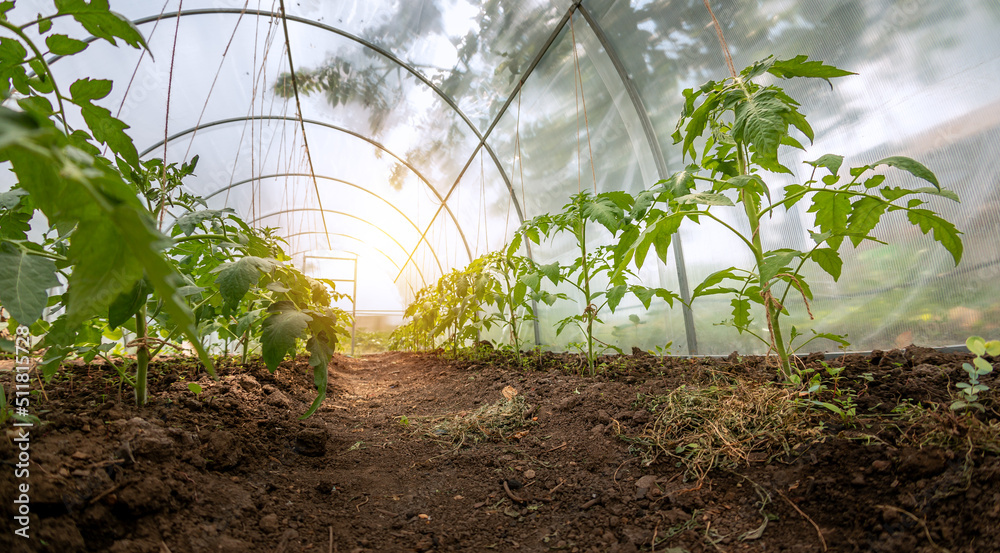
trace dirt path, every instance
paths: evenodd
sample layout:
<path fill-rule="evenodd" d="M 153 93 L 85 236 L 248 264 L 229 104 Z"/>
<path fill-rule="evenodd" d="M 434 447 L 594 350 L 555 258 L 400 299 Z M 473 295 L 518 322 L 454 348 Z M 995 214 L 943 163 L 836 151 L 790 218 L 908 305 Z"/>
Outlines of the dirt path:
<path fill-rule="evenodd" d="M 106 369 L 74 366 L 47 387 L 46 425 L 32 441 L 32 540 L 17 539 L 4 527 L 12 518 L 15 449 L 0 441 L 0 551 L 110 551 L 114 553 L 512 551 L 619 552 L 798 551 L 995 551 L 1000 531 L 993 522 L 1000 513 L 1000 467 L 995 456 L 974 453 L 970 461 L 948 448 L 903 446 L 906 431 L 872 429 L 870 436 L 827 420 L 790 454 L 757 452 L 728 470 L 714 470 L 700 483 L 668 456 L 645 467 L 650 452 L 635 439 L 652 427 L 663 408 L 655 403 L 682 386 L 712 391 L 727 382 L 770 379 L 769 370 L 754 359 L 711 363 L 624 357 L 603 376 L 588 379 L 553 368 L 574 359 L 549 355 L 531 372 L 512 370 L 493 363 L 449 360 L 433 355 L 390 353 L 356 359 L 337 357 L 331 368 L 329 397 L 314 418 L 297 420 L 312 398 L 311 379 L 303 360 L 271 374 L 258 365 L 223 368 L 220 382 L 196 376 L 193 368 L 179 363 L 156 369 L 151 406 L 138 410 L 118 398 Z M 858 400 L 869 410 L 896 401 L 902 386 L 919 399 L 941 401 L 937 379 L 959 369 L 960 357 L 938 359 L 937 371 L 902 354 L 880 369 L 881 357 L 860 359 L 845 372 L 849 377 L 875 371 Z M 205 390 L 197 397 L 186 386 L 194 377 Z"/>

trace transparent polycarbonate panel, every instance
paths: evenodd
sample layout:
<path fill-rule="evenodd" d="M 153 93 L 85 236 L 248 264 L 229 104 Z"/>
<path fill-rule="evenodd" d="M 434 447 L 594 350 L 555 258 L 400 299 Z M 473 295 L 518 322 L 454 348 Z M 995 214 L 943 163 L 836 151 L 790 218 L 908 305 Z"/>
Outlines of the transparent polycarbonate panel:
<path fill-rule="evenodd" d="M 571 4 L 565 0 L 556 2 L 536 0 L 496 1 L 466 1 L 416 0 L 404 2 L 368 1 L 330 2 L 316 1 L 287 3 L 290 15 L 299 16 L 341 29 L 386 50 L 433 83 L 443 94 L 450 98 L 475 126 L 485 131 L 521 75 L 543 45 L 553 28 Z"/>

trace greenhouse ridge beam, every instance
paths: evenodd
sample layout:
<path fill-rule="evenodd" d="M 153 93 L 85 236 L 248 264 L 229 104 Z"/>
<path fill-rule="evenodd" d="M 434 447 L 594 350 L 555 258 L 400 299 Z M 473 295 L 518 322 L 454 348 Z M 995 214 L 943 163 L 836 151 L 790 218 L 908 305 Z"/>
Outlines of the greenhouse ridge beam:
<path fill-rule="evenodd" d="M 669 174 L 659 141 L 640 94 L 615 48 L 600 25 L 585 6 L 578 4 L 579 11 L 589 25 L 611 61 L 619 76 L 638 116 L 657 169 L 658 179 L 667 179 Z M 685 327 L 686 340 L 689 354 L 693 355 L 697 354 L 697 339 L 692 310 L 689 286 L 680 235 L 676 235 L 672 241 L 680 295 L 682 300 L 682 310 Z"/>
<path fill-rule="evenodd" d="M 442 205 L 446 205 L 447 200 L 461 182 L 462 177 L 474 160 L 480 149 L 484 147 L 488 138 L 506 112 L 513 101 L 522 88 L 525 81 L 533 71 L 562 31 L 572 15 L 573 11 L 578 8 L 580 0 L 576 0 L 573 5 L 569 8 L 525 71 L 490 125 L 486 131 L 481 135 L 479 144 L 474 150 L 445 197 Z M 430 229 L 440 212 L 441 206 L 435 213 L 423 234 L 425 235 Z M 510 183 L 507 184 L 516 207 L 518 205 L 516 197 Z M 524 222 L 523 214 L 518 207 L 519 221 Z M 410 262 L 417 249 L 415 248 L 404 266 Z M 396 279 L 402 275 L 402 269 Z"/>
<path fill-rule="evenodd" d="M 329 180 L 353 187 L 378 199 L 386 204 L 398 213 L 419 233 L 421 229 L 413 221 L 394 204 L 381 196 L 370 190 L 361 186 L 345 180 L 323 175 L 316 175 L 317 179 Z M 255 181 L 272 178 L 285 177 L 308 177 L 309 175 L 305 173 L 286 172 L 263 175 L 238 181 L 217 190 L 204 197 L 206 201 L 221 193 Z M 436 251 L 428 242 L 427 245 L 431 252 L 440 271 L 444 273 L 442 264 L 438 258 Z M 394 263 L 398 268 L 398 264 Z"/>
<path fill-rule="evenodd" d="M 484 142 L 483 135 L 471 120 L 451 97 L 416 69 L 387 50 L 369 41 L 338 28 L 294 15 L 284 15 L 265 10 L 229 8 L 207 8 L 185 10 L 141 18 L 133 20 L 133 24 L 140 25 L 168 18 L 201 15 L 220 15 L 247 14 L 259 17 L 281 17 L 286 20 L 307 25 L 336 34 L 374 51 L 400 66 L 431 89 L 438 96 L 453 109 L 482 143 Z M 519 218 L 519 222 L 523 222 L 522 209 L 514 192 L 511 182 L 495 152 L 488 143 L 484 147 L 492 159 L 505 183 Z M 49 63 L 57 60 L 63 56 L 54 56 Z M 95 41 L 96 37 L 89 37 L 85 42 Z"/>
<path fill-rule="evenodd" d="M 309 147 L 305 123 L 301 106 L 299 91 L 293 60 L 287 23 L 284 0 L 279 0 L 281 18 L 283 27 L 287 56 L 296 106 L 298 121 L 301 127 L 303 146 L 305 150 L 306 156 L 316 195 L 316 201 L 322 211 L 322 201 L 317 180 L 316 181 L 314 166 Z M 325 215 L 322 218 L 324 230 L 327 232 L 327 240 L 328 248 L 332 250 L 332 243 L 329 238 L 329 231 L 327 227 Z"/>
<path fill-rule="evenodd" d="M 455 215 L 447 205 L 440 194 L 423 174 L 408 162 L 380 143 L 348 129 L 330 123 L 309 119 L 304 119 L 305 123 L 321 126 L 353 136 L 371 144 L 390 155 L 415 174 L 435 196 L 451 217 L 462 240 L 468 257 L 471 261 L 472 257 L 471 250 L 465 235 Z M 271 120 L 298 121 L 293 117 L 274 115 L 263 115 L 259 116 L 241 116 L 213 121 L 183 130 L 169 137 L 169 142 L 201 129 L 234 123 L 243 122 L 247 120 Z M 141 152 L 138 157 L 143 157 L 163 145 L 163 141 L 159 141 Z"/>

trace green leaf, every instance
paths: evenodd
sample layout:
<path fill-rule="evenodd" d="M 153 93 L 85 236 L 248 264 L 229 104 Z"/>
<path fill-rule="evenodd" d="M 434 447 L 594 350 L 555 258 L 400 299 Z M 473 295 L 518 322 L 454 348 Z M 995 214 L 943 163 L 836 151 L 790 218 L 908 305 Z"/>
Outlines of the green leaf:
<path fill-rule="evenodd" d="M 613 313 L 626 293 L 628 286 L 626 285 L 619 285 L 609 288 L 606 292 L 606 297 L 608 302 L 608 306 Z"/>
<path fill-rule="evenodd" d="M 772 161 L 777 164 L 777 152 L 782 136 L 787 134 L 787 122 L 783 115 L 792 108 L 779 98 L 777 89 L 769 87 L 758 90 L 737 105 L 735 109 L 735 119 L 732 129 L 733 137 L 741 143 L 753 146 L 757 154 L 761 156 L 763 161 Z"/>
<path fill-rule="evenodd" d="M 880 160 L 871 165 L 871 167 L 876 167 L 880 165 L 889 165 L 906 171 L 919 178 L 931 183 L 937 190 L 941 190 L 940 185 L 935 175 L 926 167 L 920 163 L 910 158 L 902 156 L 892 156 Z"/>
<path fill-rule="evenodd" d="M 856 248 L 871 232 L 875 227 L 884 213 L 889 204 L 885 201 L 878 198 L 865 196 L 861 198 L 853 203 L 850 215 L 847 222 L 847 228 L 846 232 L 850 234 L 850 239 Z"/>
<path fill-rule="evenodd" d="M 704 279 L 694 290 L 691 297 L 692 301 L 698 297 L 705 295 L 734 292 L 733 288 L 712 288 L 727 279 L 741 281 L 745 279 L 736 273 L 740 270 L 735 267 L 731 267 L 713 273 Z"/>
<path fill-rule="evenodd" d="M 804 162 L 814 167 L 824 167 L 833 175 L 837 175 L 844 159 L 844 156 L 833 154 L 826 154 L 815 160 Z"/>
<path fill-rule="evenodd" d="M 804 77 L 813 78 L 820 78 L 825 80 L 830 83 L 829 79 L 857 74 L 852 72 L 840 69 L 834 66 L 826 65 L 820 61 L 808 61 L 807 55 L 799 55 L 791 59 L 775 61 L 767 71 L 772 74 L 782 78 Z"/>
<path fill-rule="evenodd" d="M 731 301 L 733 320 L 734 325 L 740 334 L 747 329 L 752 320 L 750 316 L 750 302 L 744 298 L 735 298 Z"/>
<path fill-rule="evenodd" d="M 795 251 L 782 250 L 780 251 L 774 251 L 766 253 L 761 266 L 759 267 L 760 279 L 765 282 L 770 281 L 774 276 L 785 268 L 792 259 L 801 255 L 801 252 Z"/>
<path fill-rule="evenodd" d="M 560 266 L 558 262 L 545 265 L 539 265 L 538 268 L 539 273 L 546 277 L 554 284 L 558 284 L 561 279 L 560 270 Z M 533 289 L 537 289 L 539 286 L 532 286 Z"/>
<path fill-rule="evenodd" d="M 108 0 L 93 0 L 89 3 L 84 0 L 55 0 L 55 5 L 59 14 L 70 15 L 95 37 L 104 39 L 116 46 L 115 38 L 120 38 L 132 47 L 148 49 L 146 42 L 138 28 L 127 18 L 109 10 Z"/>
<path fill-rule="evenodd" d="M 814 219 L 822 232 L 829 232 L 833 234 L 827 241 L 831 247 L 838 250 L 842 240 L 842 235 L 847 231 L 847 221 L 852 207 L 849 199 L 846 195 L 831 191 L 820 191 L 813 196 L 813 202 L 808 211 L 816 214 Z"/>
<path fill-rule="evenodd" d="M 139 279 L 130 291 L 120 294 L 110 305 L 108 317 L 108 325 L 109 329 L 113 330 L 123 324 L 136 314 L 145 303 L 152 288 L 145 279 Z"/>
<path fill-rule="evenodd" d="M 659 194 L 664 192 L 669 193 L 671 198 L 674 198 L 686 195 L 694 188 L 695 184 L 694 177 L 700 168 L 696 165 L 690 165 L 684 169 L 674 174 L 668 178 L 657 182 L 651 190 L 651 191 Z M 637 208 L 639 200 L 636 200 Z"/>
<path fill-rule="evenodd" d="M 839 335 L 831 333 L 823 333 L 812 331 L 816 338 L 821 338 L 826 339 L 838 343 L 843 347 L 847 347 L 851 345 L 850 342 L 845 339 L 845 335 Z"/>
<path fill-rule="evenodd" d="M 253 256 L 246 256 L 234 262 L 229 262 L 219 266 L 212 272 L 219 272 L 214 282 L 219 285 L 219 289 L 226 306 L 231 309 L 235 309 L 249 290 L 251 286 L 257 283 L 262 273 L 270 273 L 278 266 L 278 262 L 272 259 Z"/>
<path fill-rule="evenodd" d="M 109 94 L 112 88 L 112 82 L 108 80 L 94 80 L 85 78 L 76 81 L 70 87 L 71 101 L 81 108 L 81 113 L 95 140 L 106 145 L 114 152 L 119 155 L 133 167 L 140 168 L 138 154 L 134 144 L 130 137 L 123 131 L 130 127 L 111 115 L 110 110 L 94 104 L 91 101 L 103 98 Z"/>
<path fill-rule="evenodd" d="M 703 205 L 718 206 L 734 206 L 735 204 L 725 195 L 717 193 L 701 192 L 696 192 L 698 193 L 689 194 L 676 199 L 680 203 L 694 203 Z"/>
<path fill-rule="evenodd" d="M 583 216 L 602 225 L 610 232 L 614 233 L 619 229 L 623 222 L 624 210 L 608 197 L 604 196 L 598 196 L 588 200 L 583 206 L 582 211 Z"/>
<path fill-rule="evenodd" d="M 231 207 L 219 210 L 203 210 L 193 211 L 185 213 L 176 219 L 174 223 L 185 235 L 191 235 L 194 231 L 198 229 L 200 224 L 206 221 L 221 218 L 224 214 L 236 213 Z"/>
<path fill-rule="evenodd" d="M 86 49 L 88 45 L 86 42 L 70 38 L 67 35 L 55 34 L 47 37 L 45 41 L 51 53 L 55 55 L 71 55 L 77 53 Z"/>
<path fill-rule="evenodd" d="M 993 340 L 986 343 L 986 352 L 990 355 L 995 357 L 1000 355 L 1000 341 L 996 340 Z"/>
<path fill-rule="evenodd" d="M 917 225 L 924 234 L 933 231 L 933 239 L 939 242 L 952 256 L 956 265 L 960 262 L 963 252 L 963 244 L 959 232 L 954 225 L 927 209 L 912 209 L 907 212 L 907 217 L 912 224 Z"/>
<path fill-rule="evenodd" d="M 832 276 L 836 282 L 841 274 L 843 262 L 837 251 L 831 248 L 816 248 L 812 253 L 810 257 L 815 262 L 826 272 Z"/>
<path fill-rule="evenodd" d="M 20 324 L 30 325 L 40 318 L 48 300 L 47 289 L 61 285 L 56 275 L 56 264 L 50 259 L 28 254 L 13 244 L 5 242 L 0 245 L 0 303 Z"/>
<path fill-rule="evenodd" d="M 19 205 L 22 197 L 28 195 L 28 191 L 21 189 L 14 189 L 6 192 L 0 193 L 0 209 L 9 210 L 13 209 Z"/>
<path fill-rule="evenodd" d="M 978 336 L 970 336 L 966 341 L 966 345 L 970 352 L 978 356 L 983 356 L 986 352 L 986 343 L 984 339 Z"/>
<path fill-rule="evenodd" d="M 278 365 L 289 351 L 294 352 L 296 340 L 303 337 L 311 317 L 295 308 L 294 304 L 289 301 L 278 301 L 268 307 L 269 316 L 264 320 L 261 339 L 262 357 L 269 371 L 274 372 Z"/>

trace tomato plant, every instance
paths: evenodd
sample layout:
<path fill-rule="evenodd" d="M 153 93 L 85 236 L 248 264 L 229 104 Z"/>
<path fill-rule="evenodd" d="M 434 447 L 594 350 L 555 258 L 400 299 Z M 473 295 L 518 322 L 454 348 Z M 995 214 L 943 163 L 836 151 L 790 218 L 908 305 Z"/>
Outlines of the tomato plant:
<path fill-rule="evenodd" d="M 538 267 L 537 279 L 547 278 L 555 285 L 565 283 L 578 291 L 583 297 L 584 307 L 581 311 L 563 319 L 557 323 L 557 336 L 568 326 L 573 325 L 581 331 L 585 340 L 584 351 L 590 373 L 594 375 L 596 358 L 601 352 L 615 347 L 594 338 L 594 323 L 604 323 L 598 316 L 605 307 L 613 313 L 627 292 L 637 297 L 648 310 L 653 297 L 660 297 L 671 305 L 677 295 L 663 288 L 651 288 L 629 282 L 629 276 L 636 277 L 616 262 L 615 249 L 612 245 L 588 245 L 588 223 L 598 223 L 613 235 L 628 227 L 630 220 L 630 210 L 634 205 L 634 198 L 624 192 L 611 192 L 593 196 L 585 191 L 571 197 L 571 201 L 558 214 L 544 214 L 525 222 L 517 232 L 538 245 L 543 238 L 550 239 L 561 233 L 570 233 L 574 239 L 578 254 L 570 265 L 561 265 L 557 262 Z"/>
<path fill-rule="evenodd" d="M 310 279 L 292 266 L 271 229 L 252 229 L 230 210 L 208 210 L 201 199 L 182 190 L 184 178 L 194 173 L 198 157 L 179 165 L 156 160 L 140 161 L 126 125 L 94 102 L 110 94 L 113 82 L 86 78 L 71 83 L 67 95 L 55 80 L 40 47 L 23 30 L 36 24 L 49 53 L 67 57 L 84 51 L 89 44 L 52 31 L 52 18 L 71 16 L 96 38 L 146 49 L 145 39 L 127 19 L 109 10 L 106 3 L 56 0 L 57 13 L 17 27 L 7 17 L 14 3 L 0 2 L 0 26 L 15 36 L 0 38 L 0 101 L 13 97 L 21 111 L 0 107 L 0 161 L 9 161 L 18 183 L 0 196 L 0 303 L 13 316 L 8 325 L 25 324 L 43 338 L 35 347 L 46 349 L 42 369 L 49 379 L 68 355 L 76 354 L 88 361 L 100 355 L 134 385 L 138 405 L 145 403 L 148 362 L 167 345 L 184 350 L 170 341 L 176 336 L 186 337 L 210 374 L 215 375 L 207 345 L 211 334 L 221 330 L 240 338 L 245 358 L 251 341 L 259 343 L 267 368 L 273 372 L 288 353 L 294 354 L 301 338 L 310 354 L 318 396 L 303 417 L 313 414 L 325 396 L 328 363 L 339 340 L 345 335 L 350 316 L 332 305 L 339 298 L 331 281 Z M 50 226 L 39 241 L 27 239 L 34 214 L 42 213 Z M 135 380 L 108 357 L 125 358 L 125 348 L 135 348 Z M 66 108 L 78 109 L 86 129 L 70 128 Z M 167 215 L 177 217 L 168 237 L 161 229 Z M 51 322 L 40 318 L 47 306 L 60 315 Z M 101 155 L 102 143 L 111 151 L 111 158 Z M 50 290 L 66 285 L 63 293 L 49 295 Z"/>
<path fill-rule="evenodd" d="M 766 343 L 779 357 L 781 375 L 787 378 L 793 373 L 790 358 L 797 347 L 792 343 L 801 335 L 794 326 L 785 338 L 781 318 L 788 314 L 789 293 L 802 299 L 808 314 L 812 294 L 801 269 L 811 261 L 837 281 L 843 264 L 839 251 L 846 238 L 856 247 L 865 241 L 879 241 L 872 232 L 884 214 L 903 211 L 910 222 L 942 245 L 958 264 L 962 255 L 961 232 L 929 208 L 920 196 L 933 196 L 959 201 L 956 194 L 942 188 L 934 174 L 918 161 L 896 155 L 842 172 L 843 156 L 828 154 L 808 162 L 813 172 L 805 183 L 785 185 L 783 198 L 773 202 L 765 173 L 793 173 L 778 160 L 779 146 L 806 149 L 791 133 L 792 126 L 812 142 L 813 130 L 798 109 L 799 104 L 776 85 L 760 85 L 753 80 L 767 74 L 780 78 L 809 77 L 827 80 L 852 73 L 800 56 L 787 60 L 765 59 L 746 68 L 737 76 L 684 91 L 685 103 L 673 140 L 696 162 L 636 197 L 631 217 L 642 222 L 623 232 L 616 251 L 620 260 L 641 266 L 652 245 L 663 262 L 672 236 L 684 221 L 714 220 L 736 235 L 755 259 L 753 268 L 730 267 L 713 273 L 694 289 L 692 299 L 712 294 L 731 294 L 732 318 L 728 323 Z M 813 246 L 803 251 L 785 247 L 767 250 L 761 239 L 761 228 L 775 211 L 790 208 L 801 201 L 809 201 L 808 213 L 814 213 Z M 879 167 L 892 167 L 906 172 L 930 185 L 912 189 L 889 183 L 885 174 L 873 172 Z M 763 312 L 769 334 L 768 338 L 751 331 L 751 303 L 756 303 Z M 746 223 L 747 233 L 717 216 L 715 208 L 734 208 Z M 843 337 L 815 332 L 809 341 L 820 337 L 847 344 Z M 694 143 L 708 130 L 700 160 Z"/>

